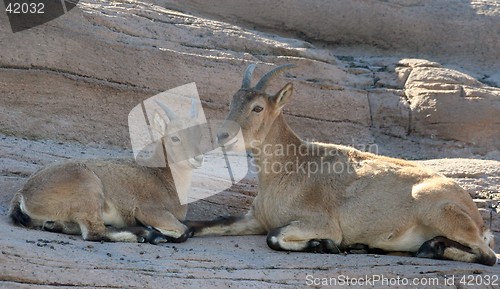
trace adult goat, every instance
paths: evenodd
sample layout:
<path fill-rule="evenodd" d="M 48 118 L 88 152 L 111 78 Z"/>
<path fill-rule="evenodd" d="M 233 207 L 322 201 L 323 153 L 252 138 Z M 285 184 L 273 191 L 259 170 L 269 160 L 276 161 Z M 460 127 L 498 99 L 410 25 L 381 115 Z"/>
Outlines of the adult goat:
<path fill-rule="evenodd" d="M 370 248 L 391 251 L 411 252 L 418 257 L 454 260 L 492 265 L 496 264 L 496 255 L 491 248 L 493 240 L 491 233 L 484 227 L 483 221 L 470 195 L 450 179 L 408 161 L 376 155 L 345 146 L 305 141 L 300 139 L 285 122 L 282 111 L 283 106 L 289 101 L 293 88 L 291 83 L 286 84 L 278 93 L 271 95 L 264 91 L 276 73 L 294 65 L 280 66 L 265 74 L 255 87 L 251 87 L 251 78 L 255 65 L 251 63 L 245 71 L 242 86 L 233 97 L 229 114 L 217 134 L 219 144 L 227 149 L 248 149 L 252 152 L 258 172 L 259 190 L 248 213 L 240 217 L 223 217 L 210 221 L 187 222 L 194 236 L 267 234 L 267 243 L 271 249 L 279 250 L 336 253 L 353 248 Z M 234 138 L 241 127 L 244 140 Z"/>

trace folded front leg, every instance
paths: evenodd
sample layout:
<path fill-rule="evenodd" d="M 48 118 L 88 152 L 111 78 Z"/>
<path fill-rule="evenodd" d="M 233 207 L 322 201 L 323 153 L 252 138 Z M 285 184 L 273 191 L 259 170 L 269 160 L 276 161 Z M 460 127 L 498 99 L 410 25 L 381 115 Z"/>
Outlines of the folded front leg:
<path fill-rule="evenodd" d="M 337 224 L 333 223 L 327 225 L 316 222 L 302 221 L 294 221 L 285 226 L 271 230 L 267 236 L 267 243 L 270 248 L 276 250 L 295 251 L 299 251 L 319 253 L 340 253 L 341 251 L 339 247 L 342 239 L 340 228 Z"/>

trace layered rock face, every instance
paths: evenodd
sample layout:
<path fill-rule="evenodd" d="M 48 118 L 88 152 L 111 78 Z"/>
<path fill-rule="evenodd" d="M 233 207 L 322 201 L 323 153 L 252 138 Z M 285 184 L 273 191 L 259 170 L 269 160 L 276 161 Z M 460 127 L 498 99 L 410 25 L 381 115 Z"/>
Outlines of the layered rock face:
<path fill-rule="evenodd" d="M 398 73 L 405 76 L 405 95 L 410 103 L 411 115 L 410 130 L 426 136 L 462 141 L 462 142 L 483 147 L 485 151 L 498 149 L 500 145 L 500 124 L 499 120 L 500 104 L 500 89 L 488 86 L 465 74 L 454 70 L 445 68 L 435 63 L 415 61 L 402 61 L 403 67 L 398 69 Z"/>
<path fill-rule="evenodd" d="M 465 156 L 495 152 L 499 146 L 499 124 L 496 117 L 499 109 L 499 89 L 480 82 L 474 78 L 486 79 L 485 75 L 472 71 L 473 76 L 434 62 L 390 56 L 347 56 L 333 48 L 324 45 L 252 30 L 231 24 L 162 8 L 180 6 L 192 13 L 216 14 L 236 23 L 245 23 L 253 14 L 255 26 L 278 29 L 277 23 L 284 23 L 286 29 L 302 33 L 316 33 L 319 39 L 346 44 L 353 43 L 355 37 L 344 39 L 354 31 L 346 30 L 342 35 L 321 36 L 331 28 L 340 29 L 335 21 L 343 17 L 325 17 L 325 9 L 342 14 L 353 10 L 351 19 L 359 18 L 363 11 L 374 9 L 372 15 L 379 15 L 383 8 L 414 13 L 399 27 L 397 17 L 376 19 L 383 22 L 378 39 L 405 46 L 390 47 L 404 51 L 414 47 L 413 51 L 405 54 L 413 56 L 423 49 L 391 40 L 388 31 L 392 27 L 403 37 L 404 26 L 415 25 L 408 33 L 408 39 L 431 46 L 436 39 L 420 35 L 428 23 L 412 24 L 415 17 L 432 8 L 424 1 L 415 1 L 411 6 L 405 1 L 376 1 L 371 4 L 361 1 L 315 1 L 300 13 L 316 16 L 321 26 L 300 26 L 310 17 L 292 17 L 304 4 L 277 2 L 273 9 L 255 0 L 255 8 L 240 16 L 246 5 L 241 1 L 229 6 L 220 1 L 209 7 L 210 1 L 157 1 L 153 4 L 141 1 L 82 1 L 78 8 L 47 24 L 16 34 L 10 33 L 4 16 L 0 39 L 3 52 L 0 56 L 0 91 L 2 95 L 0 129 L 4 133 L 39 138 L 74 140 L 87 144 L 101 144 L 129 146 L 126 117 L 131 108 L 144 99 L 161 91 L 196 81 L 208 118 L 223 119 L 231 96 L 238 89 L 244 68 L 250 63 L 259 63 L 256 77 L 278 64 L 296 63 L 299 67 L 286 73 L 269 89 L 271 94 L 287 81 L 295 83 L 295 96 L 285 112 L 293 128 L 304 138 L 353 145 L 363 149 L 377 143 L 382 153 L 413 158 L 444 156 L 435 146 L 448 147 L 448 156 Z M 495 6 L 489 10 L 476 3 L 462 21 L 496 26 L 485 12 L 496 13 Z M 486 47 L 495 44 L 493 40 L 481 46 L 485 51 L 478 54 L 493 60 L 498 51 Z M 462 3 L 455 12 L 435 6 L 433 14 L 464 13 Z M 467 29 L 482 31 L 473 37 L 486 38 L 490 35 L 473 25 Z M 374 33 L 369 30 L 359 35 L 358 42 L 371 43 L 366 33 Z M 287 11 L 269 18 L 257 11 Z M 460 58 L 461 54 L 448 47 L 442 53 Z M 414 147 L 415 154 L 397 148 L 402 144 Z M 461 53 L 471 53 L 475 48 L 465 44 Z M 450 41 L 441 38 L 442 45 L 451 45 Z M 464 36 L 464 41 L 479 42 L 469 38 Z M 362 22 L 351 27 L 364 27 Z"/>
<path fill-rule="evenodd" d="M 500 26 L 498 18 L 500 14 L 500 5 L 498 1 L 440 0 L 429 1 L 421 0 L 377 0 L 373 1 L 355 0 L 312 0 L 307 2 L 298 0 L 279 0 L 270 2 L 265 0 L 154 0 L 155 3 L 201 15 L 207 15 L 233 23 L 237 23 L 295 36 L 312 41 L 326 42 L 350 46 L 361 44 L 366 48 L 376 47 L 413 55 L 418 54 L 430 57 L 441 56 L 459 56 L 463 62 L 471 61 L 493 69 L 498 68 Z"/>

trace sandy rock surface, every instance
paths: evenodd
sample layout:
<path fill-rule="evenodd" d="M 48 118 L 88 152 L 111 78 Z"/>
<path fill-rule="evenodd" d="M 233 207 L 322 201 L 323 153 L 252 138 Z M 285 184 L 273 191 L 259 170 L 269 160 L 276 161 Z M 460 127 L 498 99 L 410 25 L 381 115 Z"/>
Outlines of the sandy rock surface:
<path fill-rule="evenodd" d="M 474 197 L 487 226 L 500 238 L 500 133 L 500 73 L 500 7 L 496 1 L 426 1 L 301 1 L 248 1 L 203 1 L 132 0 L 110 1 L 84 0 L 67 14 L 48 23 L 20 33 L 11 34 L 5 13 L 0 15 L 0 196 L 0 287 L 14 288 L 63 286 L 70 287 L 222 288 L 231 287 L 303 288 L 307 285 L 307 276 L 364 278 L 437 278 L 438 284 L 412 287 L 425 288 L 448 288 L 444 282 L 453 280 L 456 288 L 470 288 L 459 281 L 462 276 L 498 276 L 500 268 L 463 263 L 377 255 L 326 255 L 274 252 L 267 247 L 264 236 L 211 238 L 194 238 L 183 244 L 106 244 L 85 242 L 78 237 L 22 229 L 10 225 L 6 215 L 11 197 L 36 170 L 57 160 L 72 158 L 131 157 L 127 120 L 128 112 L 142 101 L 160 92 L 191 82 L 196 83 L 207 119 L 224 119 L 231 96 L 240 87 L 243 70 L 250 63 L 258 63 L 255 79 L 276 65 L 294 62 L 298 67 L 283 74 L 268 90 L 276 91 L 287 82 L 293 82 L 295 90 L 292 100 L 285 110 L 285 117 L 295 131 L 304 139 L 334 142 L 381 154 L 414 160 L 454 179 Z M 258 190 L 256 179 L 248 178 L 222 193 L 190 205 L 189 219 L 210 219 L 220 215 L 244 213 Z M 382 282 L 358 288 L 386 288 Z M 400 283 L 390 288 L 408 288 Z M 482 283 L 481 288 L 496 288 Z"/>
<path fill-rule="evenodd" d="M 386 282 L 397 282 L 397 278 L 407 278 L 409 282 L 434 282 L 417 288 L 447 288 L 445 282 L 454 282 L 459 286 L 462 276 L 491 276 L 500 274 L 500 266 L 490 267 L 475 264 L 404 257 L 371 255 L 332 255 L 278 252 L 270 250 L 265 243 L 265 236 L 193 238 L 182 244 L 162 244 L 157 246 L 145 244 L 105 243 L 86 242 L 79 237 L 25 229 L 11 226 L 6 215 L 10 198 L 24 183 L 29 175 L 45 164 L 69 158 L 130 157 L 130 151 L 87 147 L 82 145 L 49 141 L 32 141 L 0 135 L 0 164 L 2 169 L 0 179 L 0 262 L 0 288 L 21 288 L 38 285 L 45 289 L 54 286 L 83 287 L 133 287 L 162 288 L 167 285 L 179 288 L 255 288 L 301 288 L 306 286 L 311 278 L 348 278 L 373 282 L 356 288 L 387 288 L 378 278 L 386 279 Z M 189 205 L 188 219 L 209 219 L 219 215 L 240 214 L 247 210 L 257 190 L 255 179 L 247 179 L 231 189 L 207 199 Z M 476 160 L 472 166 L 467 159 L 425 160 L 418 162 L 453 178 L 467 188 L 467 184 L 476 183 L 486 190 L 498 190 L 499 162 Z M 401 281 L 393 284 L 390 288 L 409 288 Z M 497 237 L 500 237 L 500 222 L 496 221 Z M 495 288 L 491 286 L 479 286 L 483 288 Z M 477 170 L 488 170 L 483 174 Z M 468 175 L 466 182 L 461 179 Z"/>

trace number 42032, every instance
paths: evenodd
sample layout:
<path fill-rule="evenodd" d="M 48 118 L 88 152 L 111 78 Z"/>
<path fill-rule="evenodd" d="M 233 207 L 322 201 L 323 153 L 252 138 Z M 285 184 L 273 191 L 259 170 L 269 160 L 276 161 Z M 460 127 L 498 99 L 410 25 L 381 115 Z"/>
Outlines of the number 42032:
<path fill-rule="evenodd" d="M 45 6 L 44 3 L 9 3 L 6 8 L 6 12 L 9 14 L 45 14 L 44 10 Z"/>
<path fill-rule="evenodd" d="M 499 275 L 465 275 L 460 278 L 459 284 L 463 285 L 472 286 L 482 286 L 480 285 L 487 286 L 491 286 L 491 285 L 495 286 L 499 285 Z"/>

